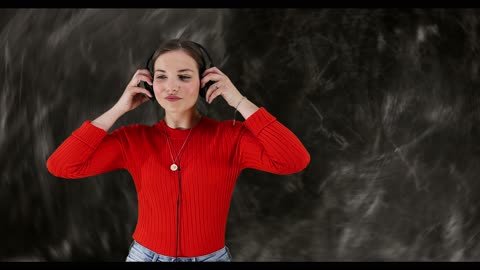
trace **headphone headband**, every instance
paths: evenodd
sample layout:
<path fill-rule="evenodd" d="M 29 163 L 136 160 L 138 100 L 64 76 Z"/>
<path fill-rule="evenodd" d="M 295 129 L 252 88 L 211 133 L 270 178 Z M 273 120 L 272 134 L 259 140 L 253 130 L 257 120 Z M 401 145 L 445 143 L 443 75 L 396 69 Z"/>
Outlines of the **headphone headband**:
<path fill-rule="evenodd" d="M 192 41 L 192 43 L 196 45 L 203 53 L 207 58 L 209 62 L 210 63 L 205 63 L 205 68 L 207 69 L 213 66 L 213 62 L 211 57 L 207 50 L 201 44 Z M 152 59 L 156 51 L 154 51 L 150 56 L 147 61 L 146 65 L 145 66 L 148 70 L 149 68 L 149 66 Z"/>
<path fill-rule="evenodd" d="M 206 62 L 205 64 L 206 64 L 205 68 L 207 69 L 213 66 L 213 62 L 211 57 L 206 49 L 200 44 L 196 42 L 191 41 L 193 42 L 192 43 L 196 44 L 200 49 L 207 57 L 209 62 L 208 67 Z"/>

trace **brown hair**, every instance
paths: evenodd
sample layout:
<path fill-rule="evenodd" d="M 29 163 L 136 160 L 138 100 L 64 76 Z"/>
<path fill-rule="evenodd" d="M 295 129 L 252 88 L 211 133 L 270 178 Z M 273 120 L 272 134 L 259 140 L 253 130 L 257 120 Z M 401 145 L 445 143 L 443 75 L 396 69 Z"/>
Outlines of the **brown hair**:
<path fill-rule="evenodd" d="M 200 76 L 202 72 L 212 64 L 207 62 L 210 61 L 208 54 L 208 60 L 205 56 L 206 51 L 201 45 L 192 41 L 183 39 L 172 39 L 164 42 L 156 49 L 152 56 L 148 61 L 147 66 L 148 70 L 153 74 L 153 66 L 158 57 L 163 54 L 170 51 L 181 50 L 185 51 L 189 55 L 196 61 Z M 202 49 L 204 50 L 202 53 Z"/>

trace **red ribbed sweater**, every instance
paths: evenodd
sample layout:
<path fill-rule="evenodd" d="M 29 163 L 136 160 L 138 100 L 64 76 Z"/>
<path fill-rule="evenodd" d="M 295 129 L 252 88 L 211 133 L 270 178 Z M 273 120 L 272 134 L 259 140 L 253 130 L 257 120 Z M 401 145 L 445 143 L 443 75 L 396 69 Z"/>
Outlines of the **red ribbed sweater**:
<path fill-rule="evenodd" d="M 138 220 L 133 236 L 136 241 L 148 248 L 163 255 L 188 257 L 208 254 L 224 247 L 227 218 L 234 185 L 242 169 L 251 168 L 282 175 L 295 173 L 304 169 L 310 161 L 310 155 L 296 136 L 262 107 L 245 121 L 237 121 L 234 126 L 231 120 L 219 121 L 204 117 L 193 129 L 178 162 L 180 171 L 170 171 L 172 160 L 165 133 L 166 129 L 173 145 L 173 156 L 177 155 L 190 130 L 179 130 L 168 127 L 163 119 L 152 126 L 135 124 L 119 128 L 110 133 L 91 124 L 91 120 L 87 120 L 66 139 L 49 157 L 46 164 L 48 169 L 54 176 L 71 179 L 83 178 L 125 168 L 131 175 L 134 181 L 138 200 Z M 177 220 L 178 224 L 178 252 L 177 254 Z M 177 205 L 178 195 L 181 202 Z"/>

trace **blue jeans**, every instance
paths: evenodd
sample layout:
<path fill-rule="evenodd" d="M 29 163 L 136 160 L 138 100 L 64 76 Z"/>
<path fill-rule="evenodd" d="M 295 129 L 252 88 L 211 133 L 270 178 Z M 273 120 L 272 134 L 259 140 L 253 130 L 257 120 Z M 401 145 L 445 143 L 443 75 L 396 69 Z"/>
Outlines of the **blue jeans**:
<path fill-rule="evenodd" d="M 228 249 L 226 246 L 219 250 L 209 254 L 195 257 L 174 257 L 162 255 L 155 252 L 143 246 L 134 240 L 130 246 L 129 253 L 126 259 L 126 262 L 229 262 L 233 259 Z"/>

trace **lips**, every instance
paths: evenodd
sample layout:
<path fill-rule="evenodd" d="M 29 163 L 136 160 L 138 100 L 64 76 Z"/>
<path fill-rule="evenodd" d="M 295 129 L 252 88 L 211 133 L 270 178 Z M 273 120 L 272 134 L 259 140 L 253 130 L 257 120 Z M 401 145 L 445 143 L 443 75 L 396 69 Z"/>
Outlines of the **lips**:
<path fill-rule="evenodd" d="M 167 96 L 165 99 L 168 101 L 177 101 L 181 99 L 181 98 L 177 96 L 173 96 L 173 95 L 171 96 Z"/>

